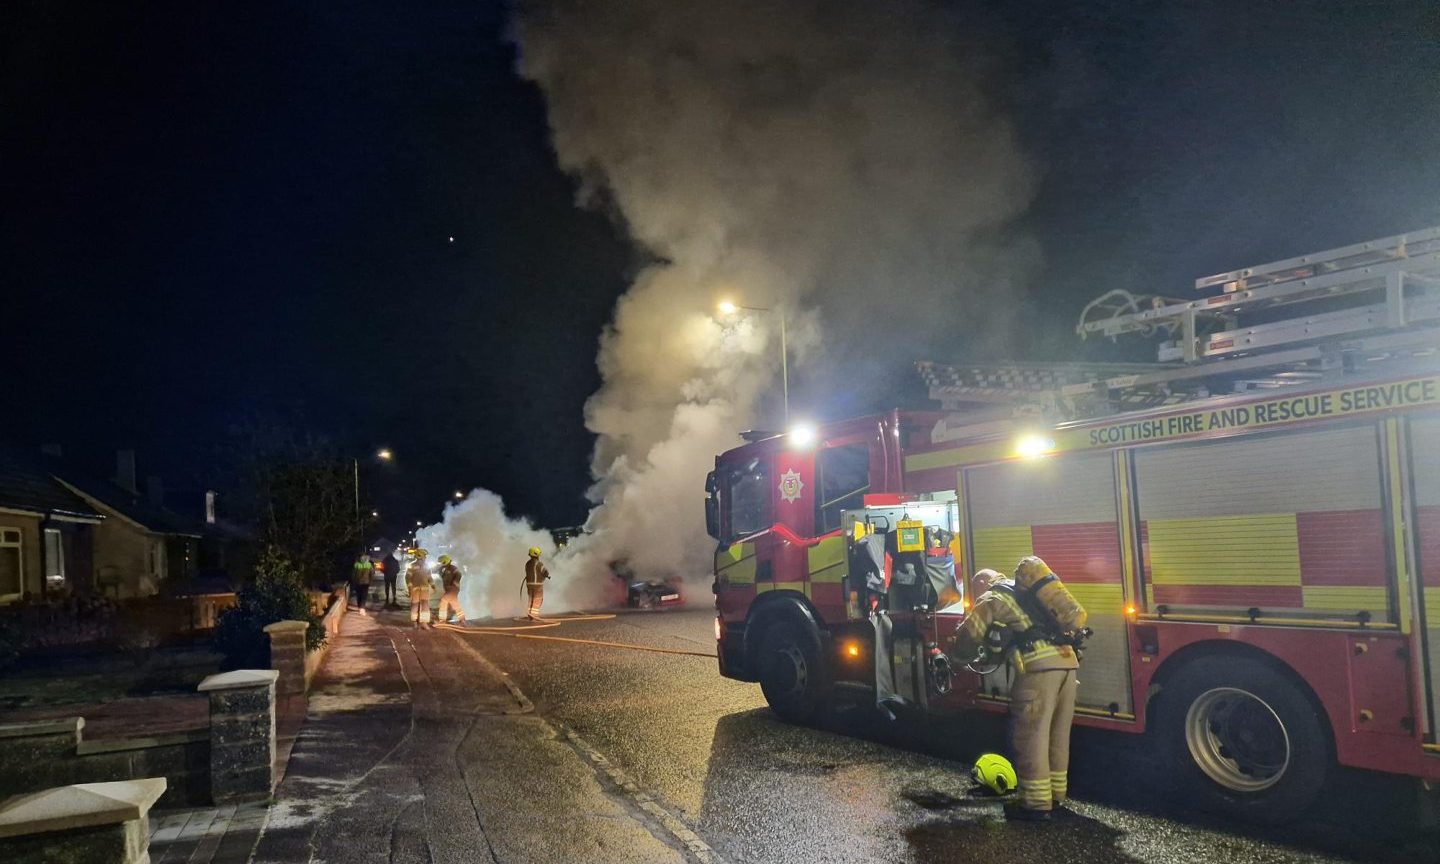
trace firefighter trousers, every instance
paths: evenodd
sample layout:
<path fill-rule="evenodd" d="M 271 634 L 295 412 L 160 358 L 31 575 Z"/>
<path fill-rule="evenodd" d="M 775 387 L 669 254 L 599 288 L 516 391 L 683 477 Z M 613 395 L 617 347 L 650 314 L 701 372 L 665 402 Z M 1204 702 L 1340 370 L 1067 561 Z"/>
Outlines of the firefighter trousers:
<path fill-rule="evenodd" d="M 445 591 L 440 598 L 436 615 L 436 620 L 442 623 L 446 622 L 448 614 L 452 612 L 457 622 L 464 622 L 465 616 L 459 600 L 459 589 L 456 587 Z"/>
<path fill-rule="evenodd" d="M 1077 669 L 1058 669 L 1023 673 L 1017 676 L 1011 690 L 1010 736 L 1022 807 L 1033 810 L 1051 810 L 1053 802 L 1064 801 L 1068 791 L 1067 777 L 1070 735 L 1076 697 Z"/>
<path fill-rule="evenodd" d="M 410 589 L 410 596 L 411 609 L 410 614 L 411 619 L 417 626 L 431 623 L 430 591 L 422 589 Z"/>
<path fill-rule="evenodd" d="M 528 617 L 535 618 L 539 616 L 540 610 L 543 603 L 544 592 L 544 588 L 543 584 L 526 584 L 529 599 L 528 610 Z"/>

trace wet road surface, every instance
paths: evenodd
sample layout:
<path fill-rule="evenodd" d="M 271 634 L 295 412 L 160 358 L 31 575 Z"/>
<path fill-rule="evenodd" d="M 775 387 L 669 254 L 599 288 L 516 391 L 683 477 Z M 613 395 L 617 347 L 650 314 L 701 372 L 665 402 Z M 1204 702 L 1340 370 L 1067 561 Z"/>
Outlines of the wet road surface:
<path fill-rule="evenodd" d="M 718 853 L 731 862 L 798 862 L 1143 862 L 1440 862 L 1440 838 L 1416 828 L 1411 787 L 1376 775 L 1339 772 L 1314 813 L 1294 826 L 1262 829 L 1195 812 L 1170 797 L 1147 752 L 1132 737 L 1079 728 L 1074 736 L 1073 813 L 1048 824 L 1005 823 L 996 805 L 973 793 L 966 768 L 976 754 L 1001 748 L 1002 725 L 990 717 L 962 723 L 895 724 L 860 710 L 845 711 L 823 730 L 786 725 L 769 712 L 758 687 L 718 677 L 709 609 L 631 613 L 526 632 L 541 639 L 436 631 L 435 637 L 462 640 L 504 670 L 549 721 L 574 732 L 695 830 Z M 667 652 L 627 649 L 571 639 L 618 643 Z"/>

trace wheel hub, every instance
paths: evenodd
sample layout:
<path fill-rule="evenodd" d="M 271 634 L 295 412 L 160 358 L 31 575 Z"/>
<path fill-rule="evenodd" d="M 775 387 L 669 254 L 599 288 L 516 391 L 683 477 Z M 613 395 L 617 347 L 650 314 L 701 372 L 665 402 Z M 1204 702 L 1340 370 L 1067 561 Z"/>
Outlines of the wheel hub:
<path fill-rule="evenodd" d="M 792 693 L 801 692 L 805 689 L 808 678 L 808 667 L 803 654 L 798 647 L 792 643 L 784 646 L 777 651 L 776 664 L 782 691 Z"/>
<path fill-rule="evenodd" d="M 1188 710 L 1185 725 L 1186 744 L 1197 766 L 1213 781 L 1231 791 L 1253 793 L 1264 791 L 1278 783 L 1289 766 L 1292 753 L 1289 738 L 1283 723 L 1271 706 L 1255 694 L 1236 688 L 1221 687 L 1210 690 L 1197 697 Z"/>

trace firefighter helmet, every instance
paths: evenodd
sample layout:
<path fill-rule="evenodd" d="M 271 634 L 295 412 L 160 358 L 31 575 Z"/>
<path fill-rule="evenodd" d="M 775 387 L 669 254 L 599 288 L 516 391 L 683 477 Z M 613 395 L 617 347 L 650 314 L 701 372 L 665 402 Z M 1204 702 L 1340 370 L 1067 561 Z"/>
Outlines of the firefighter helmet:
<path fill-rule="evenodd" d="M 443 565 L 447 565 L 451 563 L 452 559 L 450 555 L 446 554 L 442 554 L 438 559 L 438 562 Z"/>
<path fill-rule="evenodd" d="M 411 552 L 412 556 L 418 559 L 422 559 L 428 556 L 428 552 L 425 548 L 412 548 Z"/>
<path fill-rule="evenodd" d="M 528 551 L 529 558 L 538 558 L 542 555 L 542 550 L 538 547 L 530 547 Z"/>
<path fill-rule="evenodd" d="M 972 769 L 972 778 L 998 795 L 1004 795 L 1014 790 L 1018 784 L 1017 774 L 1009 760 L 997 754 L 989 753 L 979 756 Z"/>
<path fill-rule="evenodd" d="M 1018 564 L 1013 577 L 1016 583 L 1020 587 L 1029 589 L 1043 578 L 1052 574 L 1051 568 L 1040 558 L 1034 555 L 1023 558 Z"/>

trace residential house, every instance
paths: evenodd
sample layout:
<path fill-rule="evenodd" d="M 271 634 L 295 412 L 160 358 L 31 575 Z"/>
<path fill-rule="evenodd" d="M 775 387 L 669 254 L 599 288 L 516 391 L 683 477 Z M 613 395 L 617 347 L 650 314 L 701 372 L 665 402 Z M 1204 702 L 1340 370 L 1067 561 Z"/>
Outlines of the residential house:
<path fill-rule="evenodd" d="M 56 481 L 106 519 L 94 529 L 94 557 L 95 587 L 98 592 L 117 598 L 145 597 L 160 593 L 167 584 L 187 584 L 196 574 L 202 529 L 164 507 L 157 478 L 151 478 L 148 495 L 140 495 L 135 484 L 134 451 L 122 450 L 117 455 L 117 471 L 115 479 L 96 478 L 57 461 L 49 466 Z"/>
<path fill-rule="evenodd" d="M 106 521 L 104 516 L 84 500 L 54 479 L 39 461 L 0 446 L 0 605 L 75 591 L 86 592 L 95 589 L 93 561 L 94 531 Z"/>

